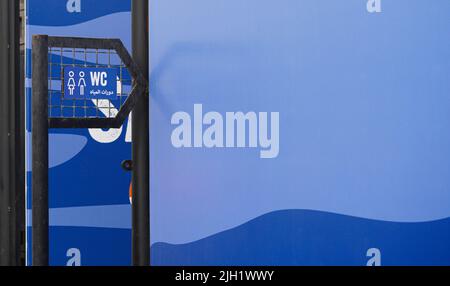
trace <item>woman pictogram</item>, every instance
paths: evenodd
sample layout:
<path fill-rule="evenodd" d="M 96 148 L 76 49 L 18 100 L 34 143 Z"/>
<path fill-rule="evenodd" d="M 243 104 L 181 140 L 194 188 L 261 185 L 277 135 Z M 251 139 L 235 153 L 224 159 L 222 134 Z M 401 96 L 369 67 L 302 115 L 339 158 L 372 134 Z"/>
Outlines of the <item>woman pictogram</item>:
<path fill-rule="evenodd" d="M 68 86 L 69 92 L 71 96 L 73 95 L 75 87 L 74 73 L 75 72 L 71 71 L 69 73 L 69 78 L 67 86 Z"/>

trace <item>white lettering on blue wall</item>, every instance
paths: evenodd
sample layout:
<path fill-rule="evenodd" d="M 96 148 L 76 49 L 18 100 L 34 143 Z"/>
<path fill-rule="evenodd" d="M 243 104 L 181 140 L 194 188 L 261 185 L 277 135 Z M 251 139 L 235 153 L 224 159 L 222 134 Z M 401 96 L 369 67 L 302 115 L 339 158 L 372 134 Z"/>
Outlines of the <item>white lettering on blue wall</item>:
<path fill-rule="evenodd" d="M 381 266 L 381 251 L 377 248 L 371 248 L 367 250 L 366 255 L 366 256 L 370 258 L 367 262 L 366 266 Z"/>
<path fill-rule="evenodd" d="M 279 112 L 270 112 L 270 121 L 268 112 L 248 112 L 244 114 L 243 112 L 226 112 L 225 117 L 218 112 L 212 111 L 203 114 L 203 108 L 202 104 L 194 104 L 193 119 L 189 113 L 182 111 L 174 113 L 171 118 L 171 124 L 176 126 L 171 135 L 171 139 L 172 145 L 176 148 L 239 148 L 260 148 L 260 158 L 276 158 L 279 153 Z"/>
<path fill-rule="evenodd" d="M 67 12 L 72 13 L 80 13 L 81 11 L 81 0 L 68 0 L 66 6 Z"/>
<path fill-rule="evenodd" d="M 71 248 L 67 250 L 66 255 L 69 259 L 66 264 L 66 266 L 81 266 L 81 251 L 77 248 Z"/>
<path fill-rule="evenodd" d="M 370 13 L 381 13 L 381 0 L 368 0 L 367 5 L 367 11 Z"/>
<path fill-rule="evenodd" d="M 94 140 L 100 143 L 104 143 L 104 144 L 116 142 L 120 137 L 122 133 L 124 126 L 119 127 L 121 128 L 116 128 L 104 129 L 96 128 L 88 129 L 89 133 Z M 113 116 L 113 117 L 117 115 L 118 111 L 114 106 L 109 100 L 103 99 L 95 100 L 91 100 L 94 105 L 96 105 L 105 116 Z M 132 141 L 131 135 L 132 123 L 132 111 L 128 118 L 128 122 L 126 126 L 125 141 L 128 143 Z M 120 89 L 118 89 L 118 93 L 120 93 Z"/>

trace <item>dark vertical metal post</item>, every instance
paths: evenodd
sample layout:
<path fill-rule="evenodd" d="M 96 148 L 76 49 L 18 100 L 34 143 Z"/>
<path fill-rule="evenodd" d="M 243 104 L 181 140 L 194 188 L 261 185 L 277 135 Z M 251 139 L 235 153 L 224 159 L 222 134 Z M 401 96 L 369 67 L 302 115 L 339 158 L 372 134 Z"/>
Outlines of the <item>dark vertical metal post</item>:
<path fill-rule="evenodd" d="M 149 215 L 149 101 L 148 96 L 139 98 L 133 111 L 132 116 L 132 152 L 133 166 L 132 185 L 133 189 L 132 202 L 132 264 L 135 266 L 148 266 L 150 263 L 150 238 Z M 148 0 L 132 0 L 132 39 L 133 59 L 139 67 L 147 79 L 149 78 L 149 11 Z"/>
<path fill-rule="evenodd" d="M 49 262 L 49 230 L 48 187 L 48 106 L 47 98 L 48 96 L 48 37 L 44 35 L 35 35 L 32 41 L 32 129 L 32 196 L 32 266 L 46 266 Z"/>
<path fill-rule="evenodd" d="M 9 117 L 9 110 L 10 74 L 9 59 L 10 55 L 9 46 L 9 35 L 10 29 L 8 1 L 1 1 L 0 4 L 0 113 L 1 118 L 0 125 L 0 179 L 0 266 L 6 266 L 11 264 L 11 255 L 10 250 L 11 246 L 10 223 L 10 218 L 9 209 L 11 208 L 10 201 L 11 194 L 10 190 L 11 186 L 10 177 L 10 168 L 8 160 L 8 154 L 10 151 L 8 134 L 10 130 L 8 125 Z"/>
<path fill-rule="evenodd" d="M 20 238 L 24 225 L 23 221 L 24 205 L 22 200 L 24 191 L 24 171 L 23 167 L 24 157 L 22 126 L 23 120 L 20 92 L 20 68 L 19 61 L 20 57 L 19 42 L 20 29 L 19 10 L 19 1 L 6 0 L 0 2 L 0 121 L 0 235 L 0 266 L 7 266 L 20 265 Z"/>

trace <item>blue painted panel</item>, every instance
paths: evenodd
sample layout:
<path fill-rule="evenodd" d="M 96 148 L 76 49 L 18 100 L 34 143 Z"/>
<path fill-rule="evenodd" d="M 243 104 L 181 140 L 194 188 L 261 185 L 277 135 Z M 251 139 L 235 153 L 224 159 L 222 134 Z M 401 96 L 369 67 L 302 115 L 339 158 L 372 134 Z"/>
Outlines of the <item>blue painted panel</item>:
<path fill-rule="evenodd" d="M 131 251 L 131 211 L 128 192 L 131 176 L 122 170 L 120 162 L 131 157 L 131 126 L 127 119 L 120 129 L 103 130 L 99 129 L 51 129 L 49 136 L 50 169 L 49 173 L 50 193 L 50 265 L 130 265 Z M 53 0 L 27 0 L 27 61 L 26 66 L 27 154 L 31 154 L 31 75 L 31 35 L 36 34 L 46 34 L 56 36 L 69 36 L 107 38 L 120 38 L 130 51 L 131 7 L 129 0 L 83 0 L 79 1 Z M 74 64 L 108 63 L 108 57 L 94 57 L 80 58 L 64 52 L 61 54 L 50 54 L 50 60 L 55 63 Z M 29 155 L 27 161 L 27 262 L 31 265 L 31 163 Z M 61 98 L 63 80 L 56 80 L 62 77 L 59 70 L 51 69 L 50 74 L 53 79 L 48 85 L 52 92 L 52 102 Z M 128 73 L 122 70 L 122 91 L 129 92 L 131 81 Z M 116 72 L 114 68 L 111 88 L 116 89 Z M 109 98 L 111 106 L 117 109 L 116 100 Z"/>
<path fill-rule="evenodd" d="M 446 0 L 368 0 L 190 0 L 151 1 L 150 15 L 151 87 L 151 192 L 152 262 L 158 265 L 215 265 L 267 264 L 282 265 L 325 265 L 406 264 L 421 265 L 450 264 L 449 232 L 450 200 L 450 108 L 450 23 L 448 14 L 450 2 Z"/>

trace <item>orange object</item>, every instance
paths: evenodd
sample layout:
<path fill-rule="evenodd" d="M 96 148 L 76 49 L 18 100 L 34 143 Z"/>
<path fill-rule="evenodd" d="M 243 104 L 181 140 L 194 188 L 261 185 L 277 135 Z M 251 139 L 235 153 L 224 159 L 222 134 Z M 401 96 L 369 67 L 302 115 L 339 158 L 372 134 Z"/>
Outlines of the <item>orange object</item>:
<path fill-rule="evenodd" d="M 131 205 L 132 203 L 132 183 L 130 183 L 129 190 L 129 199 Z"/>

